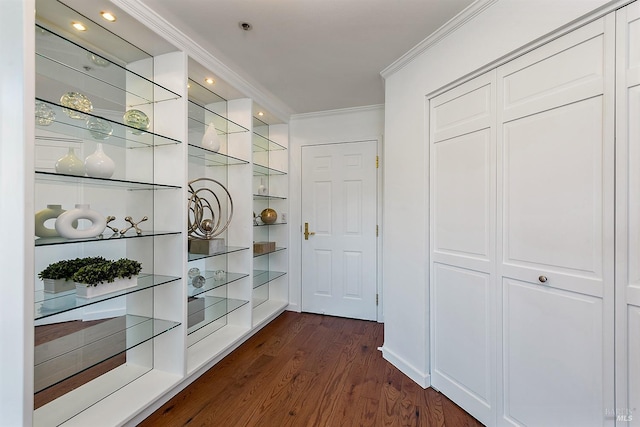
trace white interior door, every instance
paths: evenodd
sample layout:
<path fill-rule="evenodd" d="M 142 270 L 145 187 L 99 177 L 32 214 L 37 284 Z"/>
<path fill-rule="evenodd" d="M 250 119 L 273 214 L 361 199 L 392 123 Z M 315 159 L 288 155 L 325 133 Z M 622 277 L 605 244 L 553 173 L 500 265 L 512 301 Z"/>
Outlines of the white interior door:
<path fill-rule="evenodd" d="M 377 256 L 376 220 L 377 214 L 377 171 L 376 167 L 377 141 L 360 142 L 306 146 L 302 147 L 302 187 L 301 207 L 303 230 L 302 239 L 302 311 L 369 320 L 376 320 L 377 268 L 376 264 Z M 309 234 L 304 233 L 306 226 Z"/>
<path fill-rule="evenodd" d="M 500 425 L 589 426 L 612 425 L 606 411 L 613 407 L 613 250 L 614 234 L 613 41 L 613 20 L 611 15 L 580 28 L 498 68 L 497 98 L 500 103 L 498 107 L 498 272 L 500 283 L 499 377 L 501 393 L 499 419 Z"/>

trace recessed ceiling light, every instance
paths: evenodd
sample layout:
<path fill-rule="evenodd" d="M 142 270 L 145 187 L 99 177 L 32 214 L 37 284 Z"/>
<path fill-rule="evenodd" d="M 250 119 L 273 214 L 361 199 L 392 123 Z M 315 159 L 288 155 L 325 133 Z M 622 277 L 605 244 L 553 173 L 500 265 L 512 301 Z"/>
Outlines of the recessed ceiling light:
<path fill-rule="evenodd" d="M 76 30 L 81 31 L 86 31 L 87 29 L 82 23 L 78 22 L 72 22 L 72 25 Z"/>
<path fill-rule="evenodd" d="M 259 116 L 263 116 L 265 114 L 261 111 L 259 112 L 258 113 Z"/>
<path fill-rule="evenodd" d="M 106 11 L 103 11 L 99 13 L 104 19 L 110 22 L 115 22 L 117 18 L 116 17 L 115 15 L 110 12 Z"/>
<path fill-rule="evenodd" d="M 207 84 L 213 85 L 215 82 L 216 81 L 212 78 L 206 78 L 205 81 Z"/>

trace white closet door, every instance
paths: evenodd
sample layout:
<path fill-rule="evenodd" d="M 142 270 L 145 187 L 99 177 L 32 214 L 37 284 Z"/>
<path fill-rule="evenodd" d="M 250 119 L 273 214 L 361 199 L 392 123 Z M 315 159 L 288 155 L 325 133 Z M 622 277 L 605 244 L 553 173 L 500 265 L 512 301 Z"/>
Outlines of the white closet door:
<path fill-rule="evenodd" d="M 499 390 L 498 424 L 509 425 L 578 427 L 612 425 L 612 420 L 606 418 L 606 411 L 613 407 L 613 326 L 614 156 L 613 122 L 614 16 L 610 15 L 576 30 L 508 63 L 497 70 L 498 127 L 498 274 L 501 278 L 499 293 Z"/>
<path fill-rule="evenodd" d="M 640 4 L 635 3 L 618 11 L 616 25 L 617 35 L 616 70 L 617 118 L 616 171 L 617 175 L 616 212 L 616 257 L 617 261 L 616 282 L 616 406 L 609 411 L 609 415 L 621 421 L 630 421 L 630 426 L 640 426 L 640 351 L 640 91 Z"/>
<path fill-rule="evenodd" d="M 495 208 L 496 204 L 494 111 L 495 99 L 495 72 L 490 72 L 431 100 L 430 104 L 431 213 L 431 281 L 430 291 L 431 384 L 483 423 L 489 425 L 495 421 L 495 324 Z"/>

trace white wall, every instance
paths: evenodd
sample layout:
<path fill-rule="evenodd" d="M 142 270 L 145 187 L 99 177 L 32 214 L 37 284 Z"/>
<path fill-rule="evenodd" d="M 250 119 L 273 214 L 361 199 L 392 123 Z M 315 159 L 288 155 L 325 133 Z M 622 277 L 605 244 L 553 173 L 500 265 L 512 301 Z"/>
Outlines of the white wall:
<path fill-rule="evenodd" d="M 382 355 L 422 386 L 429 386 L 428 263 L 429 246 L 428 223 L 428 149 L 426 112 L 426 95 L 487 65 L 494 62 L 537 39 L 602 6 L 613 2 L 605 0 L 498 0 L 476 16 L 432 45 L 403 68 L 396 64 L 383 73 L 386 79 L 384 164 L 385 162 L 383 240 L 383 265 L 385 337 Z"/>
<path fill-rule="evenodd" d="M 289 176 L 289 190 L 290 204 L 289 220 L 290 225 L 289 262 L 289 310 L 301 311 L 301 208 L 300 204 L 301 196 L 301 146 L 310 145 L 371 140 L 381 141 L 384 127 L 384 110 L 382 105 L 374 106 L 296 115 L 292 116 L 289 122 L 289 149 L 290 153 Z"/>
<path fill-rule="evenodd" d="M 25 195 L 33 193 L 27 190 L 33 182 L 34 96 L 33 84 L 30 78 L 34 73 L 34 5 L 33 0 L 1 0 L 0 5 L 0 50 L 5 58 L 0 64 L 0 195 L 0 243 L 0 271 L 2 275 L 0 306 L 0 425 L 5 426 L 31 425 L 33 402 L 33 293 L 25 288 L 33 276 L 33 241 L 34 213 L 33 202 Z"/>

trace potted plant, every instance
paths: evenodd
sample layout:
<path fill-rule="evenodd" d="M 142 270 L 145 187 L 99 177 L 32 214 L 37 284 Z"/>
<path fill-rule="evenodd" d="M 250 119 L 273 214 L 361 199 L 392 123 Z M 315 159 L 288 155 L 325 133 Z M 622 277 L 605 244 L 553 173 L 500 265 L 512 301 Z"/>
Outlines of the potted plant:
<path fill-rule="evenodd" d="M 78 258 L 70 260 L 62 260 L 48 265 L 45 269 L 38 273 L 38 277 L 44 281 L 44 291 L 48 293 L 57 293 L 72 290 L 76 287 L 72 279 L 73 275 L 81 268 L 87 265 L 107 261 L 102 257 L 88 257 L 84 258 Z"/>
<path fill-rule="evenodd" d="M 142 266 L 138 261 L 123 258 L 116 261 L 106 260 L 86 265 L 77 270 L 73 275 L 72 279 L 75 283 L 77 296 L 87 298 L 91 298 L 124 289 L 136 286 L 138 274 L 141 272 Z"/>

